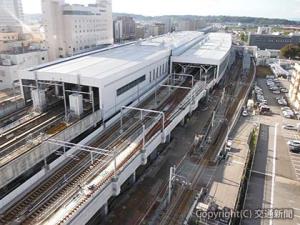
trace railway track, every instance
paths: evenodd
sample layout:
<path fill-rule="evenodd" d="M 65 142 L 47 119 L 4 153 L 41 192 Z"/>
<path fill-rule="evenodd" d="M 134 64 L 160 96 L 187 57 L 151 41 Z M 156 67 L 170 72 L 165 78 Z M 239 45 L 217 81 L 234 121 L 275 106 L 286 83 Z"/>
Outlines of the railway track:
<path fill-rule="evenodd" d="M 22 108 L 9 114 L 9 115 L 4 116 L 0 118 L 0 128 L 4 127 L 4 126 L 17 120 L 26 114 L 30 110 L 31 106 L 26 106 Z"/>
<path fill-rule="evenodd" d="M 20 224 L 29 224 L 36 223 L 35 218 L 39 218 L 39 220 L 45 211 L 65 194 L 67 194 L 67 190 L 74 190 L 74 186 L 81 182 L 85 181 L 92 170 L 96 170 L 101 161 L 99 160 L 91 167 L 89 163 L 89 153 L 81 153 L 77 155 L 77 161 L 73 159 L 69 161 L 66 165 L 56 171 L 51 177 L 36 188 L 19 202 L 4 213 L 0 218 L 0 223 L 3 224 L 9 223 L 15 221 L 19 221 Z M 140 124 L 135 124 L 125 133 L 116 138 L 115 135 L 119 128 L 119 123 L 113 125 L 111 129 L 106 131 L 103 135 L 90 146 L 93 147 L 109 147 L 112 149 L 124 144 L 129 137 L 131 137 L 133 132 L 139 133 L 141 128 Z M 181 100 L 173 101 L 177 99 L 171 97 L 159 107 L 162 109 L 171 102 L 174 101 L 171 105 L 175 106 Z M 146 137 L 148 141 L 151 137 L 151 135 L 159 130 L 161 125 L 158 122 Z M 144 123 L 150 122 L 151 119 L 145 118 L 143 122 Z M 78 168 L 78 165 L 80 168 L 78 171 L 74 171 L 74 168 Z M 112 139 L 116 142 L 114 143 L 108 140 Z M 111 178 L 111 173 L 106 180 Z M 72 176 L 66 176 L 66 174 L 72 174 Z M 176 90 L 182 93 L 182 90 Z M 129 144 L 128 140 L 125 146 Z M 109 146 L 106 145 L 111 142 Z M 64 180 L 61 180 L 63 176 Z M 44 194 L 49 193 L 51 194 Z"/>
<path fill-rule="evenodd" d="M 184 218 L 181 215 L 189 209 L 189 201 L 193 196 L 196 192 L 191 190 L 195 190 L 199 188 L 199 184 L 204 172 L 203 168 L 210 165 L 210 160 L 214 154 L 216 150 L 216 145 L 213 145 L 206 151 L 203 157 L 199 160 L 197 164 L 202 166 L 195 172 L 193 176 L 194 178 L 191 183 L 192 183 L 192 187 L 188 190 L 184 189 L 180 189 L 175 198 L 171 204 L 171 206 L 166 213 L 162 218 L 160 222 L 161 225 L 165 225 L 169 224 L 171 225 L 178 224 L 182 224 Z M 234 68 L 233 73 L 231 74 L 235 75 L 229 79 L 225 82 L 225 86 L 227 94 L 232 96 L 235 92 L 235 86 L 231 84 L 236 84 L 239 80 L 239 75 L 241 71 L 241 63 L 240 59 Z M 229 104 L 225 111 L 226 118 L 228 119 L 232 118 L 233 112 L 235 112 L 236 106 L 235 104 Z M 236 101 L 240 99 L 243 96 L 244 92 L 242 89 L 237 96 Z M 216 142 L 217 144 L 224 136 L 224 135 L 220 135 Z"/>
<path fill-rule="evenodd" d="M 37 116 L 5 132 L 1 134 L 0 139 L 0 149 L 2 149 L 7 148 L 7 147 L 12 145 L 29 134 L 33 132 L 42 126 L 46 125 L 45 121 L 46 122 L 49 123 L 59 115 L 62 115 L 61 111 L 62 107 L 61 105 L 57 105 L 47 112 Z"/>

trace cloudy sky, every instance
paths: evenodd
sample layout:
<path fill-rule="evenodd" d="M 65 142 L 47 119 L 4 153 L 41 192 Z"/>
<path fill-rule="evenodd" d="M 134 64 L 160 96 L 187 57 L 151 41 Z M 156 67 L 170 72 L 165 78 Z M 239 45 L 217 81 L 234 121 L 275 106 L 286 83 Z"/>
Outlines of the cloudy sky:
<path fill-rule="evenodd" d="M 267 17 L 272 18 L 300 18 L 300 0 L 113 0 L 113 12 L 121 12 L 139 14 L 152 16 L 159 15 L 219 15 L 242 16 Z M 41 13 L 41 7 L 40 0 L 23 0 L 24 13 Z M 78 3 L 83 4 L 94 3 L 96 0 L 66 0 L 67 3 Z"/>

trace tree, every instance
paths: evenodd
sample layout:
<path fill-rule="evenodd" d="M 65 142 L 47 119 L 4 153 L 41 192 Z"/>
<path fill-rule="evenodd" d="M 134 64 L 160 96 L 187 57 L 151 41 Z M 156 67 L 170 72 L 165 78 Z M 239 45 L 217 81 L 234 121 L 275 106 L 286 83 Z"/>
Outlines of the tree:
<path fill-rule="evenodd" d="M 247 42 L 248 41 L 248 37 L 243 31 L 240 35 L 240 38 L 243 42 Z"/>
<path fill-rule="evenodd" d="M 292 44 L 289 44 L 285 46 L 281 49 L 281 55 L 286 58 L 295 59 L 300 58 L 300 44 L 296 45 Z"/>

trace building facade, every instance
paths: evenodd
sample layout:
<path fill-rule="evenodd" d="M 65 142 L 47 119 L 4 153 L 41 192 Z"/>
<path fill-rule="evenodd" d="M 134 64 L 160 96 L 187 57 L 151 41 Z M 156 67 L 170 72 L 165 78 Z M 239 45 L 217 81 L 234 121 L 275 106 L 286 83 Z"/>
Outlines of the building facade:
<path fill-rule="evenodd" d="M 0 0 L 0 27 L 7 26 L 12 27 L 17 26 L 15 27 L 22 26 L 22 22 L 24 19 L 24 17 L 22 5 L 22 1 L 20 0 Z"/>
<path fill-rule="evenodd" d="M 49 60 L 71 56 L 75 54 L 94 49 L 101 46 L 113 43 L 112 12 L 111 0 L 98 0 L 96 4 L 91 4 L 87 6 L 79 5 L 71 5 L 65 4 L 64 0 L 42 0 L 43 18 L 43 22 L 45 27 L 46 41 L 49 53 Z"/>
<path fill-rule="evenodd" d="M 300 64 L 295 64 L 293 72 L 291 79 L 291 82 L 289 92 L 289 96 L 290 102 L 295 109 L 300 110 Z"/>
<path fill-rule="evenodd" d="M 136 24 L 133 18 L 128 16 L 118 16 L 114 22 L 114 36 L 115 42 L 119 42 L 128 40 L 132 40 L 136 39 Z"/>
<path fill-rule="evenodd" d="M 300 36 L 295 36 L 297 35 L 291 36 L 279 35 L 275 35 L 255 34 L 250 34 L 249 37 L 249 45 L 252 46 L 256 46 L 260 49 L 264 50 L 265 49 L 276 49 L 278 50 L 289 44 L 299 44 L 300 42 Z"/>
<path fill-rule="evenodd" d="M 37 50 L 21 49 L 18 51 L 7 53 L 0 53 L 0 90 L 9 89 L 13 88 L 15 83 L 19 81 L 19 77 L 18 75 L 20 70 L 26 69 L 30 67 L 36 66 L 40 64 L 45 63 L 48 61 L 48 56 L 47 51 L 41 50 Z"/>

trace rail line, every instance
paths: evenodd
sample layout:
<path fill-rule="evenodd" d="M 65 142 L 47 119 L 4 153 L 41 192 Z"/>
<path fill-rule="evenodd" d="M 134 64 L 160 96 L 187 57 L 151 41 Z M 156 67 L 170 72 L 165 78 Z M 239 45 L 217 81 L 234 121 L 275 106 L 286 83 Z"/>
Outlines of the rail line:
<path fill-rule="evenodd" d="M 186 211 L 188 203 L 191 198 L 193 194 L 191 190 L 187 190 L 181 189 L 177 195 L 178 197 L 173 200 L 176 201 L 172 203 L 172 206 L 163 217 L 159 224 L 178 224 L 182 222 L 180 215 Z M 203 166 L 209 166 L 210 160 L 212 156 L 216 150 L 220 140 L 225 137 L 224 135 L 220 135 L 215 144 L 208 149 L 203 158 L 199 160 L 198 164 L 203 165 L 196 173 L 192 182 L 193 189 L 195 185 L 200 182 L 203 172 Z M 233 72 L 234 76 L 230 78 L 226 84 L 227 90 L 229 95 L 233 95 L 236 91 L 235 86 L 231 85 L 233 83 L 237 83 L 241 69 L 241 63 L 239 60 L 235 67 Z M 232 104 L 228 104 L 225 115 L 227 120 L 231 119 L 235 111 L 237 106 L 237 102 L 239 102 L 241 98 L 245 95 L 245 90 L 240 89 L 237 96 L 236 96 L 235 100 Z M 250 80 L 251 77 L 249 76 L 247 81 Z"/>
<path fill-rule="evenodd" d="M 91 173 L 103 169 L 99 166 L 101 161 L 96 158 L 94 166 L 90 166 L 89 159 L 89 153 L 80 153 L 76 155 L 77 161 L 73 159 L 60 168 L 47 180 L 37 187 L 20 201 L 4 213 L 0 218 L 0 223 L 5 224 L 16 220 L 23 224 L 28 224 L 37 223 L 36 218 L 41 219 L 44 214 L 41 212 L 49 212 L 48 208 L 52 209 L 51 205 L 57 206 L 54 201 L 59 200 L 61 196 L 70 194 L 70 189 L 73 193 L 79 190 L 73 187 L 79 183 L 85 181 Z M 131 138 L 133 133 L 139 133 L 141 129 L 141 123 L 136 123 L 129 127 L 127 131 L 116 138 L 116 134 L 120 126 L 119 123 L 115 123 L 110 129 L 105 131 L 94 143 L 89 146 L 94 147 L 102 147 L 100 148 L 108 147 L 112 150 L 121 147 L 123 148 L 129 144 L 128 138 Z M 164 109 L 166 105 L 172 105 L 173 110 L 181 100 L 179 100 L 171 95 L 164 103 L 159 106 L 159 109 Z M 160 127 L 160 122 L 158 122 L 146 136 L 146 140 L 150 140 L 151 136 L 159 131 Z M 182 95 L 180 99 L 183 99 L 187 91 L 185 90 L 177 90 L 173 92 L 177 95 Z M 154 120 L 147 116 L 143 121 L 144 124 L 150 123 Z M 112 175 L 110 173 L 106 180 L 111 179 Z M 79 168 L 78 171 L 74 171 L 74 168 Z M 136 148 L 140 150 L 141 144 Z M 168 112 L 165 114 L 169 114 L 172 112 Z M 128 118 L 127 121 L 132 122 Z M 72 174 L 68 178 L 68 174 Z M 48 195 L 44 193 L 51 193 Z M 131 154 L 129 158 L 133 155 Z"/>
<path fill-rule="evenodd" d="M 22 108 L 9 114 L 9 115 L 4 116 L 0 118 L 0 128 L 22 117 L 23 116 L 30 110 L 31 106 L 26 106 Z"/>
<path fill-rule="evenodd" d="M 40 127 L 46 120 L 48 123 L 52 121 L 48 121 L 48 120 L 61 114 L 62 105 L 57 105 L 47 112 L 37 116 L 1 134 L 0 139 L 0 149 L 3 149 L 14 144 L 16 141 L 21 139 L 28 135 L 28 131 L 29 131 L 33 132 L 36 127 Z"/>

